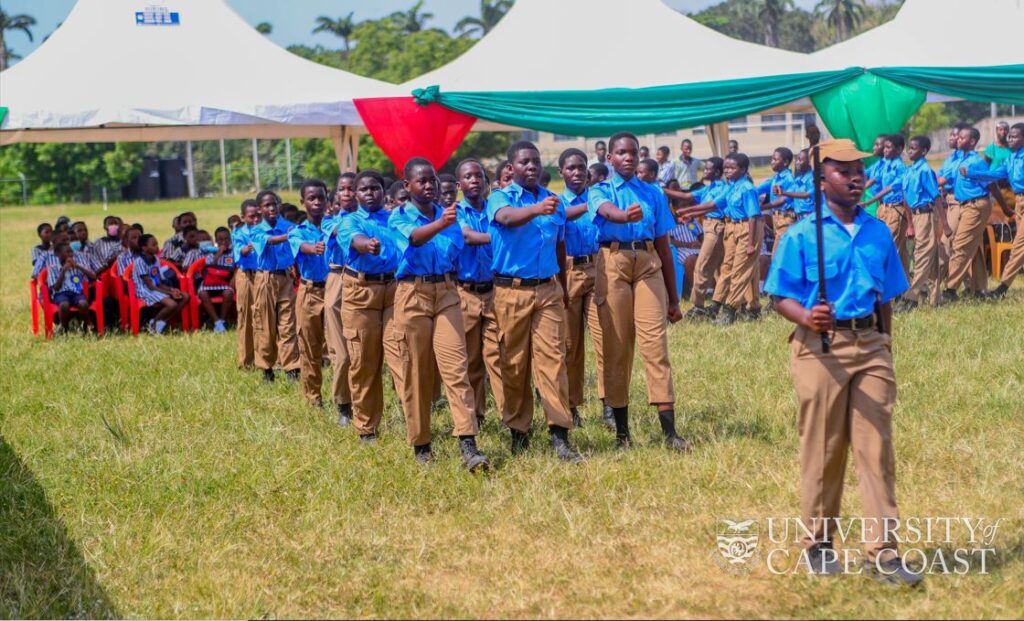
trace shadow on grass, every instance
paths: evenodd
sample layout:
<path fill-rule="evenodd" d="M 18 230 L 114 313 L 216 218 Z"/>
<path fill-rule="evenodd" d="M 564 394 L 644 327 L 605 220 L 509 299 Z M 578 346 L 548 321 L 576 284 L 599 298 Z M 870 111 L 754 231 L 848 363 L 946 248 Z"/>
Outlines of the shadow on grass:
<path fill-rule="evenodd" d="M 0 618 L 114 618 L 119 616 L 94 574 L 48 502 L 45 492 L 5 440 L 0 435 Z"/>
<path fill-rule="evenodd" d="M 739 412 L 734 409 L 718 407 L 705 407 L 698 410 L 686 413 L 687 422 L 684 428 L 693 438 L 705 444 L 733 439 L 746 439 L 762 443 L 773 444 L 784 440 L 789 432 L 788 428 L 756 412 Z"/>

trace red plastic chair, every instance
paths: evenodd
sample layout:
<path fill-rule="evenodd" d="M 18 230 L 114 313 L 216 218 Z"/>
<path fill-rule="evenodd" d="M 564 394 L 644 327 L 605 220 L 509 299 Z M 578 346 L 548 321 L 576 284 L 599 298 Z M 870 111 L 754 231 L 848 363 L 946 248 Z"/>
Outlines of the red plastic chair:
<path fill-rule="evenodd" d="M 192 264 L 187 270 L 183 284 L 183 290 L 187 291 L 190 296 L 189 307 L 187 311 L 190 315 L 190 324 L 193 331 L 199 329 L 200 323 L 200 319 L 201 305 L 197 295 L 197 290 L 195 284 L 197 275 L 201 275 L 206 262 L 205 257 L 201 257 Z"/>
<path fill-rule="evenodd" d="M 129 327 L 129 302 L 126 284 L 124 276 L 119 270 L 117 262 L 107 271 L 110 273 L 109 286 L 107 290 L 118 303 L 120 328 L 122 332 L 126 332 Z M 105 281 L 104 286 L 108 286 Z"/>
<path fill-rule="evenodd" d="M 130 321 L 130 327 L 132 335 L 139 335 L 141 310 L 149 305 L 144 304 L 138 297 L 135 284 L 132 275 L 134 264 L 130 264 L 125 270 L 122 277 L 127 284 L 128 310 Z M 181 272 L 173 264 L 161 258 L 160 265 L 172 270 L 177 277 L 179 282 L 183 287 L 183 291 L 188 291 L 184 287 L 188 287 Z M 186 307 L 179 316 L 182 332 L 189 331 L 190 322 L 189 311 Z"/>
<path fill-rule="evenodd" d="M 30 278 L 31 310 L 32 332 L 35 337 L 39 334 L 40 304 L 39 301 L 39 294 L 37 282 L 36 278 Z"/>
<path fill-rule="evenodd" d="M 43 313 L 45 337 L 49 339 L 53 338 L 53 331 L 54 319 L 58 312 L 58 306 L 51 301 L 47 281 L 48 269 L 44 268 L 38 276 L 38 281 L 41 287 L 41 298 L 40 303 Z M 89 307 L 95 316 L 95 324 L 98 335 L 103 335 L 105 326 L 103 308 L 103 281 L 97 281 L 91 288 L 89 283 L 86 279 L 83 283 L 83 294 L 88 298 L 92 288 L 94 295 Z M 79 308 L 72 306 L 72 311 L 77 312 Z"/>

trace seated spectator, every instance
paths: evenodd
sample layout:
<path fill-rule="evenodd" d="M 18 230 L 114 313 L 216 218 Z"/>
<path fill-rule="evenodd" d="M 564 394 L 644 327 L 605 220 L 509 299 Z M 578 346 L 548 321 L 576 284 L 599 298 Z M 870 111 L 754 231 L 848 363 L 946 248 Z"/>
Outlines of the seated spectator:
<path fill-rule="evenodd" d="M 40 240 L 40 244 L 33 246 L 31 254 L 33 268 L 43 255 L 51 252 L 52 247 L 51 240 L 54 230 L 52 226 L 48 223 L 42 223 L 37 226 L 37 234 Z"/>
<path fill-rule="evenodd" d="M 181 248 L 181 258 L 180 262 L 175 262 L 179 269 L 185 271 L 196 261 L 203 256 L 203 252 L 200 247 L 199 235 L 199 231 L 193 224 L 182 228 L 181 234 L 183 242 Z"/>
<path fill-rule="evenodd" d="M 695 219 L 679 224 L 669 232 L 669 242 L 676 250 L 679 264 L 683 265 L 684 271 L 683 291 L 681 297 L 686 298 L 690 297 L 690 290 L 694 281 L 694 270 L 703 240 L 703 231 L 699 223 Z"/>
<path fill-rule="evenodd" d="M 58 306 L 59 327 L 66 332 L 70 330 L 70 323 L 73 318 L 71 308 L 77 307 L 83 331 L 89 323 L 89 302 L 84 292 L 85 279 L 96 281 L 96 274 L 91 268 L 90 262 L 84 254 L 74 252 L 68 243 L 62 242 L 55 246 L 47 261 L 47 283 L 52 303 Z"/>
<path fill-rule="evenodd" d="M 92 242 L 89 241 L 89 232 L 85 221 L 77 221 L 71 225 L 71 239 L 70 244 L 73 251 L 88 254 L 87 262 L 95 271 L 98 267 L 93 259 L 94 255 Z"/>
<path fill-rule="evenodd" d="M 50 249 L 45 251 L 40 252 L 39 257 L 34 261 L 31 277 L 36 278 L 43 269 L 48 267 L 48 262 L 54 257 L 54 250 L 59 243 L 69 243 L 69 236 L 66 226 L 62 229 L 58 228 L 55 224 L 50 240 Z"/>
<path fill-rule="evenodd" d="M 214 332 L 220 333 L 226 331 L 225 319 L 232 312 L 235 297 L 232 285 L 235 266 L 233 259 L 233 252 L 230 232 L 227 228 L 221 227 L 216 230 L 216 249 L 212 256 L 207 254 L 206 262 L 203 270 L 202 280 L 198 291 L 198 296 L 206 312 L 214 323 Z M 211 299 L 216 295 L 222 295 L 221 309 L 217 309 Z"/>
<path fill-rule="evenodd" d="M 139 241 L 143 233 L 138 229 L 134 227 L 129 227 L 126 230 L 122 239 L 122 250 L 118 255 L 115 263 L 118 275 L 122 275 L 128 267 L 134 263 L 135 259 L 139 257 L 141 253 L 139 245 Z"/>
<path fill-rule="evenodd" d="M 185 251 L 183 247 L 185 243 L 183 232 L 187 227 L 197 227 L 197 222 L 195 214 L 191 212 L 184 212 L 172 221 L 172 225 L 176 232 L 165 242 L 162 254 L 162 258 L 179 266 L 183 264 L 184 255 Z"/>
<path fill-rule="evenodd" d="M 158 335 L 162 334 L 166 328 L 168 321 L 178 316 L 187 307 L 189 296 L 176 287 L 168 286 L 160 268 L 159 246 L 155 237 L 146 233 L 139 239 L 141 254 L 135 260 L 132 274 L 137 296 L 146 306 L 157 306 L 159 310 L 155 317 L 148 322 L 147 329 L 151 334 Z"/>
<path fill-rule="evenodd" d="M 103 224 L 105 235 L 92 244 L 93 263 L 99 273 L 110 268 L 116 261 L 118 255 L 122 249 L 122 232 L 123 224 L 117 216 L 110 215 L 104 218 Z"/>

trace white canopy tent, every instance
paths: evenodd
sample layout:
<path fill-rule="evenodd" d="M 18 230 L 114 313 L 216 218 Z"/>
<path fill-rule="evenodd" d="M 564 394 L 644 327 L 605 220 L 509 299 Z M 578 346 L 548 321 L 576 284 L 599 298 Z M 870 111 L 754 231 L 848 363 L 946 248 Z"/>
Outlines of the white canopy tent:
<path fill-rule="evenodd" d="M 310 137 L 331 138 L 341 167 L 354 169 L 361 121 L 351 101 L 357 97 L 394 96 L 407 93 L 406 89 L 317 64 L 289 53 L 252 28 L 222 0 L 79 0 L 61 27 L 46 42 L 24 60 L 0 75 L 0 105 L 10 109 L 0 128 L 0 145 L 21 142 L 95 142 Z"/>

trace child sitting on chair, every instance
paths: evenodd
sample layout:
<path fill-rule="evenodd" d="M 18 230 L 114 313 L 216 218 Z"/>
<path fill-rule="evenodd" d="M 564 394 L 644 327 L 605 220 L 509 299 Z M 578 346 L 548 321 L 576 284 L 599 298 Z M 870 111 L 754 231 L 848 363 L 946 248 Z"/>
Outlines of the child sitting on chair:
<path fill-rule="evenodd" d="M 135 259 L 132 276 L 136 289 L 136 295 L 146 306 L 153 305 L 159 308 L 157 315 L 149 321 L 147 328 L 150 333 L 156 335 L 162 334 L 169 320 L 178 316 L 188 305 L 189 295 L 179 289 L 164 284 L 166 280 L 161 271 L 160 259 L 157 255 L 160 249 L 156 239 L 153 235 L 145 234 L 140 239 L 141 255 Z"/>
<path fill-rule="evenodd" d="M 215 230 L 216 250 L 213 254 L 207 254 L 206 262 L 203 271 L 202 281 L 197 294 L 205 311 L 214 322 L 214 333 L 226 332 L 225 319 L 230 313 L 234 304 L 234 290 L 231 283 L 234 275 L 235 265 L 233 259 L 233 252 L 230 231 L 223 226 Z M 222 299 L 219 311 L 211 299 L 216 295 L 221 295 Z"/>

